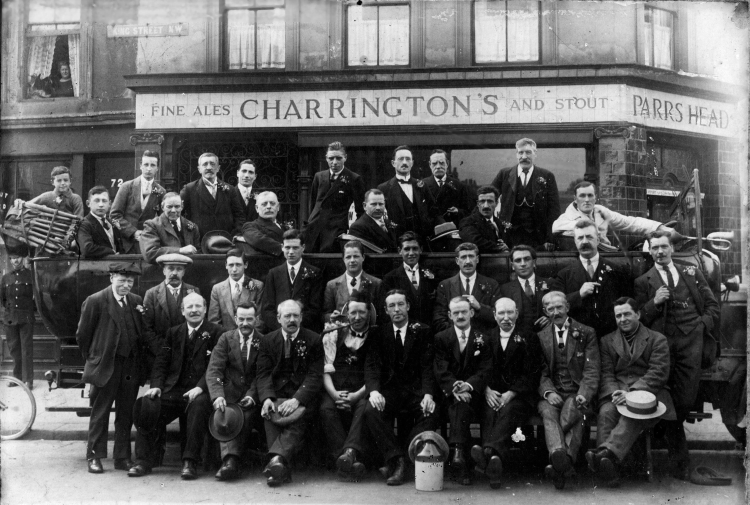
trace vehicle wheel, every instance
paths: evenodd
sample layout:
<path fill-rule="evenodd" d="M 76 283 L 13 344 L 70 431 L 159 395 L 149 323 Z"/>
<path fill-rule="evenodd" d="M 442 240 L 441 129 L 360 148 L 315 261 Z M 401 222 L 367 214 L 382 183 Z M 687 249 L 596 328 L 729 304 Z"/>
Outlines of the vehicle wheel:
<path fill-rule="evenodd" d="M 10 376 L 0 377 L 0 440 L 14 440 L 22 437 L 31 429 L 36 415 L 36 403 L 32 392 L 22 381 Z"/>

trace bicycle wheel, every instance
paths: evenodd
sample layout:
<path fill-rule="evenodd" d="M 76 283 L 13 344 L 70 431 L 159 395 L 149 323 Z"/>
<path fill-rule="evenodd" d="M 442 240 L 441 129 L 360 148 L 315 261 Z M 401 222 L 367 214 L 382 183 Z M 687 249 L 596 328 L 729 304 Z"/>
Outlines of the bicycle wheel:
<path fill-rule="evenodd" d="M 36 416 L 36 403 L 32 392 L 25 384 L 14 377 L 4 376 L 0 378 L 0 440 L 7 440 L 17 439 L 25 435 L 31 428 Z"/>

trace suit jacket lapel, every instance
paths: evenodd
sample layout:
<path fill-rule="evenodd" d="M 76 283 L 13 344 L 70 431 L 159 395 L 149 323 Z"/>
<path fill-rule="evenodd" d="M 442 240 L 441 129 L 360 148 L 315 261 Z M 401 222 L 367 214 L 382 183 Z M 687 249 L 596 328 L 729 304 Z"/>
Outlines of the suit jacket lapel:
<path fill-rule="evenodd" d="M 552 323 L 544 329 L 540 334 L 540 342 L 542 346 L 545 351 L 548 358 L 550 371 L 554 369 L 554 358 L 555 354 L 553 349 L 555 337 L 555 328 L 554 323 Z"/>
<path fill-rule="evenodd" d="M 464 353 L 463 367 L 467 367 L 473 355 L 474 350 L 475 346 L 476 330 L 472 328 L 468 337 L 467 344 L 465 348 Z"/>
<path fill-rule="evenodd" d="M 226 280 L 219 284 L 219 296 L 225 312 L 228 314 L 234 314 L 235 307 L 233 305 L 231 287 L 230 280 L 228 277 Z"/>
<path fill-rule="evenodd" d="M 131 198 L 135 204 L 136 208 L 140 209 L 140 214 L 142 214 L 144 209 L 141 203 L 142 202 L 141 193 L 141 177 L 139 176 L 133 180 L 131 187 Z"/>
<path fill-rule="evenodd" d="M 629 359 L 628 355 L 628 351 L 626 351 L 625 347 L 624 338 L 618 328 L 617 333 L 618 338 L 614 338 L 612 342 L 615 351 L 622 359 L 627 360 Z M 631 361 L 632 364 L 632 358 Z"/>
<path fill-rule="evenodd" d="M 689 278 L 675 263 L 675 268 L 676 268 L 681 282 L 684 282 L 690 293 L 695 303 L 698 310 L 699 315 L 703 316 L 703 300 L 696 286 L 695 278 Z M 687 280 L 690 279 L 690 282 Z"/>
<path fill-rule="evenodd" d="M 197 329 L 196 333 L 193 338 L 194 338 L 193 347 L 193 358 L 202 350 L 203 346 L 204 340 L 201 336 L 204 331 L 204 327 L 206 322 L 204 318 L 204 320 L 201 324 Z"/>
<path fill-rule="evenodd" d="M 122 331 L 120 324 L 121 323 L 120 314 L 117 309 L 119 306 L 118 302 L 116 301 L 113 293 L 111 287 L 107 290 L 106 299 L 108 307 L 108 312 L 110 317 L 115 323 L 119 330 Z"/>
<path fill-rule="evenodd" d="M 157 299 L 159 303 L 165 314 L 169 314 L 167 295 L 168 296 L 166 285 L 162 282 L 157 290 Z"/>
<path fill-rule="evenodd" d="M 342 274 L 337 280 L 337 293 L 338 295 L 337 300 L 344 300 L 348 299 L 349 295 L 346 274 Z M 361 288 L 361 282 L 364 278 L 364 272 L 361 277 L 360 284 Z M 334 308 L 337 310 L 340 310 L 339 306 Z"/>
<path fill-rule="evenodd" d="M 395 177 L 391 181 L 392 191 L 395 200 L 401 212 L 402 217 L 406 215 L 403 203 L 402 197 L 407 195 L 400 189 L 400 184 Z"/>
<path fill-rule="evenodd" d="M 515 200 L 515 194 L 517 190 L 516 184 L 518 183 L 517 166 L 508 171 L 508 186 L 510 189 L 512 195 Z M 507 204 L 512 205 L 511 202 Z"/>
<path fill-rule="evenodd" d="M 305 265 L 304 261 L 300 261 L 297 266 L 295 274 L 294 282 L 292 284 L 292 298 L 297 295 L 297 293 L 302 286 L 303 282 L 301 278 L 302 273 L 304 270 L 304 265 Z M 287 278 L 289 278 L 288 271 L 287 272 Z"/>
<path fill-rule="evenodd" d="M 461 359 L 460 348 L 460 341 L 459 336 L 455 330 L 455 327 L 453 327 L 452 337 L 451 337 L 453 353 L 457 363 L 461 366 L 464 366 Z"/>
<path fill-rule="evenodd" d="M 235 366 L 239 369 L 243 371 L 243 376 L 245 372 L 246 372 L 242 364 L 242 353 L 239 341 L 239 330 L 235 330 L 229 339 L 229 359 L 234 362 Z M 248 345 L 250 345 L 250 340 L 248 340 Z"/>
<path fill-rule="evenodd" d="M 175 231 L 171 223 L 163 212 L 160 217 L 160 222 L 163 228 L 166 233 L 171 235 L 179 240 L 180 238 Z M 181 222 L 180 224 L 182 225 L 185 223 Z"/>
<path fill-rule="evenodd" d="M 205 185 L 202 176 L 198 181 L 196 185 L 196 190 L 203 201 L 213 210 L 217 206 L 219 195 L 218 180 L 217 183 L 217 194 L 215 200 Z"/>
<path fill-rule="evenodd" d="M 409 354 L 414 344 L 415 340 L 414 330 L 408 324 L 405 329 L 406 329 L 406 335 L 404 343 L 404 361 L 406 362 Z"/>
<path fill-rule="evenodd" d="M 635 362 L 640 358 L 644 351 L 647 345 L 649 338 L 649 334 L 645 327 L 641 324 L 635 337 L 635 343 L 630 360 L 631 364 Z M 622 337 L 620 340 L 622 343 Z"/>

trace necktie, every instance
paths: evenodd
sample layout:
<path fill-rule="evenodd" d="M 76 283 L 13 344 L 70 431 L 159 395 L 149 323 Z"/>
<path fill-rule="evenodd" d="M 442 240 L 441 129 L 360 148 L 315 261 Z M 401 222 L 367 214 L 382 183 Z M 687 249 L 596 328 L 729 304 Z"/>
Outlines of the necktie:
<path fill-rule="evenodd" d="M 411 269 L 410 271 L 411 281 L 415 289 L 418 289 L 418 281 L 416 277 L 415 269 Z"/>
<path fill-rule="evenodd" d="M 232 297 L 233 306 L 236 308 L 239 303 L 240 296 L 241 292 L 241 290 L 240 286 L 238 282 L 235 282 Z"/>
<path fill-rule="evenodd" d="M 290 278 L 292 282 L 293 283 L 296 277 L 295 270 L 294 266 L 293 268 L 292 266 L 290 269 Z"/>
<path fill-rule="evenodd" d="M 120 307 L 124 307 L 125 305 L 124 298 L 118 298 L 117 301 Z"/>
<path fill-rule="evenodd" d="M 216 198 L 216 185 L 212 184 L 206 184 L 206 186 L 209 192 L 213 198 Z"/>
<path fill-rule="evenodd" d="M 470 281 L 467 277 L 466 281 L 465 292 L 466 295 L 471 295 Z"/>
<path fill-rule="evenodd" d="M 397 330 L 395 334 L 396 352 L 396 358 L 399 363 L 403 361 L 403 343 L 401 337 L 401 330 Z"/>
<path fill-rule="evenodd" d="M 243 369 L 246 369 L 247 365 L 247 345 L 249 337 L 249 336 L 242 335 L 243 339 L 241 346 L 241 355 L 243 367 Z"/>
<path fill-rule="evenodd" d="M 357 280 L 356 277 L 353 277 L 350 283 L 351 287 L 354 288 L 355 288 L 357 284 Z"/>
<path fill-rule="evenodd" d="M 384 222 L 379 222 L 379 226 L 387 235 L 388 231 L 388 230 Z"/>
<path fill-rule="evenodd" d="M 175 300 L 178 300 L 179 296 L 179 290 L 175 288 L 170 288 L 170 291 Z"/>
<path fill-rule="evenodd" d="M 191 329 L 189 333 L 189 339 L 191 342 L 194 337 L 196 332 L 196 330 L 195 329 Z"/>
<path fill-rule="evenodd" d="M 566 330 L 558 330 L 558 347 L 559 349 L 563 349 L 565 346 L 565 344 L 563 339 L 564 331 Z"/>
<path fill-rule="evenodd" d="M 494 230 L 498 238 L 499 238 L 500 232 L 499 234 L 499 229 L 496 223 L 490 218 L 491 219 L 487 219 L 487 220 Z"/>
<path fill-rule="evenodd" d="M 178 227 L 176 219 L 175 221 L 171 221 L 172 228 L 173 228 L 177 237 L 179 238 L 181 246 L 185 247 L 185 240 Z"/>
<path fill-rule="evenodd" d="M 467 337 L 465 331 L 462 331 L 460 337 L 460 342 L 459 340 L 460 348 L 460 352 L 463 353 L 466 347 L 467 341 Z"/>
<path fill-rule="evenodd" d="M 529 299 L 533 299 L 534 294 L 531 288 L 529 279 L 526 279 L 525 283 L 525 287 L 524 292 L 525 290 L 525 294 Z"/>
<path fill-rule="evenodd" d="M 410 184 L 410 180 L 406 180 L 398 178 L 397 177 L 397 181 L 401 184 L 405 184 L 408 185 Z"/>
<path fill-rule="evenodd" d="M 595 272 L 592 264 L 591 259 L 587 259 L 587 270 L 589 277 L 593 279 Z"/>
<path fill-rule="evenodd" d="M 107 231 L 109 231 L 111 227 L 110 226 L 106 219 L 101 219 L 101 221 L 103 228 Z"/>
<path fill-rule="evenodd" d="M 664 271 L 665 271 L 668 283 L 668 287 L 670 291 L 674 289 L 675 287 L 674 279 L 671 272 L 670 268 L 666 267 L 665 266 Z"/>
<path fill-rule="evenodd" d="M 445 182 L 441 179 L 437 179 L 438 187 L 441 188 L 442 188 L 442 187 L 444 183 Z"/>
<path fill-rule="evenodd" d="M 285 334 L 284 351 L 284 355 L 286 359 L 290 359 L 289 358 L 291 354 L 291 336 L 287 334 L 286 336 Z"/>
<path fill-rule="evenodd" d="M 524 177 L 523 184 L 524 188 L 526 186 L 528 182 L 528 178 L 529 168 L 522 168 L 522 170 Z"/>

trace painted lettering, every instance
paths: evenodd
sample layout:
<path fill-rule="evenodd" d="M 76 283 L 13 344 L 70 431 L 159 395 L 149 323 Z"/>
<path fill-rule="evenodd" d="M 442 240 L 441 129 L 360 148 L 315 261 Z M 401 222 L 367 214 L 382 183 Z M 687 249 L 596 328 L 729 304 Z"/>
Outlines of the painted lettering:
<path fill-rule="evenodd" d="M 492 115 L 496 114 L 498 110 L 498 106 L 494 100 L 497 100 L 497 95 L 485 95 L 483 98 L 483 103 L 491 107 L 491 112 L 489 112 L 483 108 L 482 110 L 483 114 L 488 115 Z"/>
<path fill-rule="evenodd" d="M 289 118 L 290 114 L 295 116 L 299 119 L 303 119 L 294 101 L 290 100 L 289 104 L 285 113 L 284 118 L 285 120 Z"/>
<path fill-rule="evenodd" d="M 330 113 L 329 118 L 333 119 L 334 115 L 334 110 L 337 110 L 339 114 L 342 118 L 346 118 L 341 110 L 344 105 L 344 101 L 340 99 L 330 99 Z"/>
<path fill-rule="evenodd" d="M 311 119 L 311 112 L 314 112 L 317 118 L 322 119 L 322 116 L 319 114 L 318 109 L 321 103 L 316 99 L 306 99 L 306 119 Z"/>
<path fill-rule="evenodd" d="M 275 111 L 275 119 L 280 119 L 280 100 L 274 100 L 274 106 L 269 106 L 269 100 L 264 100 L 263 103 L 264 110 L 263 117 L 264 121 L 268 119 L 268 113 L 271 109 Z"/>
<path fill-rule="evenodd" d="M 256 107 L 258 103 L 257 100 L 249 99 L 250 100 L 245 100 L 242 104 L 240 108 L 240 112 L 243 118 L 250 120 L 254 120 L 259 116 L 256 114 L 251 117 L 246 114 L 245 109 L 246 105 L 250 103 L 252 103 L 256 105 Z"/>
<path fill-rule="evenodd" d="M 448 103 L 446 99 L 440 96 L 436 96 L 429 99 L 427 103 L 427 109 L 429 114 L 436 117 L 442 116 L 447 113 L 448 107 Z M 442 102 L 443 109 L 440 113 L 436 113 L 433 109 L 433 102 L 438 101 Z"/>
<path fill-rule="evenodd" d="M 413 110 L 412 114 L 414 117 L 418 116 L 418 104 L 420 100 L 424 101 L 424 97 L 420 96 L 408 96 L 410 97 L 406 97 L 406 101 L 412 100 Z"/>
<path fill-rule="evenodd" d="M 366 109 L 369 109 L 373 113 L 375 117 L 379 117 L 380 98 L 379 97 L 375 99 L 375 106 L 365 98 L 362 98 L 363 108 L 362 113 L 363 111 L 362 117 L 366 117 Z"/>
<path fill-rule="evenodd" d="M 470 116 L 470 95 L 466 95 L 466 104 L 462 103 L 458 96 L 453 95 L 453 117 L 458 117 L 457 111 L 457 107 L 460 107 L 464 112 L 466 116 Z"/>
<path fill-rule="evenodd" d="M 388 106 L 389 108 L 389 102 L 393 101 L 400 102 L 400 98 L 398 97 L 389 97 L 383 101 L 383 113 L 390 117 L 395 117 L 400 116 L 402 111 L 400 108 L 396 109 L 395 113 L 389 113 Z"/>

